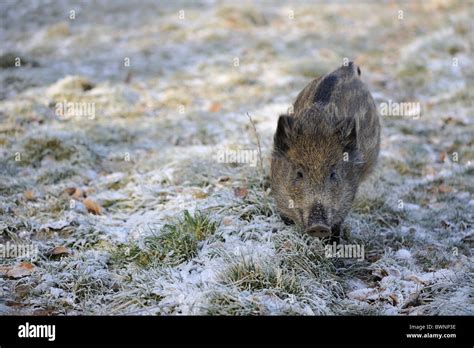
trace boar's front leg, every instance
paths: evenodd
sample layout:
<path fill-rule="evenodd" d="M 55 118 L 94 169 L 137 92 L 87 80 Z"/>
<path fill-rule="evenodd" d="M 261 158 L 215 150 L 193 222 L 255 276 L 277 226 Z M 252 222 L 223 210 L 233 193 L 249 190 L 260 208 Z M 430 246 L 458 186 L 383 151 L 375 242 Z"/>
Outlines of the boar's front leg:
<path fill-rule="evenodd" d="M 337 225 L 332 226 L 331 230 L 330 243 L 334 243 L 334 242 L 338 243 L 340 242 L 341 234 L 341 224 L 337 224 Z"/>
<path fill-rule="evenodd" d="M 295 222 L 291 219 L 282 214 L 280 214 L 280 216 L 282 220 L 285 224 L 286 225 L 293 225 L 294 223 Z"/>

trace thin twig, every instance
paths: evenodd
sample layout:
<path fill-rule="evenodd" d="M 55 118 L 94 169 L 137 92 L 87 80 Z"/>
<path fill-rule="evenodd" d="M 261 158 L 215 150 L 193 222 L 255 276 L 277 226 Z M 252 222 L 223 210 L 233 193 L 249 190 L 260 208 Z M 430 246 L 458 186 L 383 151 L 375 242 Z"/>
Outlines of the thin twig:
<path fill-rule="evenodd" d="M 271 210 L 270 204 L 267 193 L 265 189 L 265 174 L 263 166 L 263 157 L 261 147 L 260 138 L 258 133 L 254 122 L 248 111 L 247 113 L 246 113 L 252 126 L 255 136 L 257 145 L 259 160 L 259 168 L 261 180 L 260 181 L 260 187 L 262 191 L 263 195 L 264 202 L 263 203 L 264 207 L 266 208 L 270 207 Z"/>
<path fill-rule="evenodd" d="M 259 162 L 260 174 L 263 179 L 265 175 L 263 167 L 263 158 L 261 148 L 260 138 L 257 131 L 255 124 L 249 112 L 246 113 L 252 126 L 256 140 L 258 154 L 259 158 Z M 263 184 L 263 180 L 260 182 L 265 194 L 265 192 Z"/>

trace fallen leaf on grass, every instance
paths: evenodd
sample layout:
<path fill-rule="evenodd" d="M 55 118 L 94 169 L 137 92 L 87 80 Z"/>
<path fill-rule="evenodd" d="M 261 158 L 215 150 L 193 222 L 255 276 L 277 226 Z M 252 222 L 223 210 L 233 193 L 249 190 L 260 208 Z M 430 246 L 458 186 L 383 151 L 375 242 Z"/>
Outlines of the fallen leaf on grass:
<path fill-rule="evenodd" d="M 89 198 L 85 198 L 87 199 L 84 199 L 83 203 L 85 206 L 88 212 L 89 212 L 95 215 L 101 215 L 101 208 L 99 204 L 95 202 L 91 199 Z"/>
<path fill-rule="evenodd" d="M 444 186 L 443 184 L 438 187 L 438 191 L 442 193 L 448 193 L 453 191 L 453 188 L 449 186 L 445 185 Z"/>
<path fill-rule="evenodd" d="M 210 112 L 218 112 L 220 111 L 222 107 L 220 103 L 215 102 L 213 103 L 212 103 L 209 109 Z"/>
<path fill-rule="evenodd" d="M 30 275 L 33 271 L 35 266 L 30 263 L 26 262 L 22 262 L 18 265 L 14 266 L 9 270 L 6 272 L 6 276 L 12 278 L 19 278 L 24 277 Z"/>
<path fill-rule="evenodd" d="M 452 224 L 448 221 L 443 219 L 442 221 L 441 219 L 441 225 L 445 228 L 453 227 L 452 226 Z"/>
<path fill-rule="evenodd" d="M 57 312 L 53 309 L 37 309 L 39 310 L 35 310 L 32 315 L 37 316 L 51 316 L 56 315 Z"/>
<path fill-rule="evenodd" d="M 244 188 L 236 187 L 238 188 L 234 188 L 234 195 L 237 197 L 241 198 L 245 198 L 248 194 L 248 189 Z"/>
<path fill-rule="evenodd" d="M 436 195 L 440 193 L 449 193 L 453 191 L 453 187 L 442 184 L 438 185 L 440 186 L 431 186 L 426 189 L 427 192 L 432 194 Z"/>
<path fill-rule="evenodd" d="M 362 289 L 358 289 L 351 292 L 347 295 L 349 298 L 361 301 L 366 301 L 370 299 L 372 299 L 377 296 L 377 290 L 373 288 L 364 288 Z"/>
<path fill-rule="evenodd" d="M 25 298 L 30 292 L 32 289 L 32 287 L 28 284 L 17 284 L 14 289 L 16 295 L 21 298 Z"/>
<path fill-rule="evenodd" d="M 6 273 L 13 267 L 9 266 L 0 266 L 0 275 L 6 275 Z"/>
<path fill-rule="evenodd" d="M 31 201 L 35 200 L 35 195 L 33 191 L 34 190 L 28 190 L 24 192 L 24 196 L 27 201 Z"/>
<path fill-rule="evenodd" d="M 75 187 L 70 187 L 68 188 L 67 188 L 63 191 L 65 192 L 69 195 L 73 195 L 75 193 L 76 189 Z"/>
<path fill-rule="evenodd" d="M 226 226 L 228 226 L 232 224 L 233 220 L 232 218 L 228 217 L 224 217 L 222 221 L 222 223 Z"/>
<path fill-rule="evenodd" d="M 220 183 L 227 182 L 231 179 L 230 178 L 229 176 L 223 176 L 219 177 L 217 181 Z"/>
<path fill-rule="evenodd" d="M 394 306 L 397 306 L 401 300 L 397 294 L 395 293 L 393 293 L 389 295 L 388 298 L 389 302 L 391 300 L 392 303 L 390 303 Z"/>
<path fill-rule="evenodd" d="M 446 124 L 462 126 L 463 126 L 467 125 L 462 120 L 454 118 L 455 117 L 449 116 L 442 119 L 445 125 Z"/>
<path fill-rule="evenodd" d="M 5 305 L 7 306 L 16 308 L 23 307 L 26 305 L 22 303 L 17 301 L 11 300 L 7 300 L 6 302 L 5 300 Z"/>
<path fill-rule="evenodd" d="M 81 189 L 77 188 L 76 189 L 72 196 L 75 198 L 79 199 L 87 196 L 85 194 L 84 191 L 83 193 Z"/>
<path fill-rule="evenodd" d="M 418 276 L 414 274 L 412 274 L 407 276 L 403 279 L 407 280 L 412 281 L 418 284 L 423 285 L 428 285 L 429 283 L 429 281 L 427 281 Z"/>
<path fill-rule="evenodd" d="M 84 192 L 79 188 L 73 187 L 71 187 L 64 190 L 67 194 L 73 197 L 73 198 L 80 199 L 86 196 Z"/>
<path fill-rule="evenodd" d="M 69 250 L 66 247 L 62 246 L 58 246 L 56 247 L 55 247 L 48 252 L 48 256 L 51 257 L 58 257 L 65 256 L 70 254 Z"/>
<path fill-rule="evenodd" d="M 382 279 L 390 274 L 384 269 L 374 269 L 371 274 L 380 279 Z"/>
<path fill-rule="evenodd" d="M 61 220 L 57 221 L 51 221 L 47 223 L 40 226 L 40 231 L 60 231 L 72 225 L 73 224 L 69 221 L 64 220 Z"/>
<path fill-rule="evenodd" d="M 204 199 L 208 197 L 207 193 L 206 193 L 202 191 L 198 191 L 198 192 L 193 193 L 193 195 L 192 195 L 194 199 Z"/>
<path fill-rule="evenodd" d="M 418 306 L 420 303 L 419 293 L 417 292 L 415 293 L 410 293 L 408 297 L 404 303 L 401 308 L 404 309 L 406 308 Z"/>

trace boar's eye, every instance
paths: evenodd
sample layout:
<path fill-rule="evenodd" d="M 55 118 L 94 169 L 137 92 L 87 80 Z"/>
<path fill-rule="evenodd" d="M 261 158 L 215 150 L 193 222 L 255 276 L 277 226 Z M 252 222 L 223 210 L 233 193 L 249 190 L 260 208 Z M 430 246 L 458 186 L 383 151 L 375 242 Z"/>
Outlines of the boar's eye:
<path fill-rule="evenodd" d="M 304 176 L 303 172 L 300 168 L 299 170 L 297 170 L 296 174 L 296 178 L 298 179 L 302 179 Z"/>
<path fill-rule="evenodd" d="M 332 171 L 330 175 L 330 179 L 333 181 L 337 181 L 337 175 L 335 171 Z"/>

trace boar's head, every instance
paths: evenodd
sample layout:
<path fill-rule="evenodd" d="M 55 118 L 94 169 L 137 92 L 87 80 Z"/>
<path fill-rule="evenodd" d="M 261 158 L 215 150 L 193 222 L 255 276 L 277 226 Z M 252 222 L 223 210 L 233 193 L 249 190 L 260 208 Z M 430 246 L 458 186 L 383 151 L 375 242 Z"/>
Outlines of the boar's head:
<path fill-rule="evenodd" d="M 297 118 L 291 116 L 283 115 L 279 118 L 277 130 L 274 139 L 274 150 L 271 173 L 272 189 L 278 208 L 283 218 L 291 220 L 301 227 L 308 233 L 315 236 L 326 237 L 339 228 L 350 209 L 358 186 L 362 161 L 357 148 L 357 140 L 355 122 L 345 120 L 332 125 L 322 121 L 318 127 L 307 127 L 305 117 Z M 325 112 L 313 107 L 310 112 Z"/>

